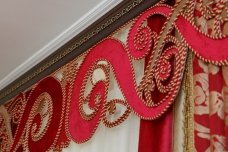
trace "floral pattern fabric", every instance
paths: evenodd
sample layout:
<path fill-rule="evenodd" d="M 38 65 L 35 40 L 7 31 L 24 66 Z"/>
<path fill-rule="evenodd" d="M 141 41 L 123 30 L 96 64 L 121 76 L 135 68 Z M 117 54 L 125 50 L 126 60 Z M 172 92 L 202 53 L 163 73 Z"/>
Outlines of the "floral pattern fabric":
<path fill-rule="evenodd" d="M 226 145 L 227 131 L 228 109 L 227 111 L 228 100 L 227 96 L 228 86 L 228 67 L 221 67 L 206 63 L 199 59 L 194 58 L 193 63 L 193 68 L 194 94 L 194 129 L 195 143 L 195 147 L 197 151 L 203 151 L 207 152 L 211 151 L 222 152 L 228 150 Z"/>

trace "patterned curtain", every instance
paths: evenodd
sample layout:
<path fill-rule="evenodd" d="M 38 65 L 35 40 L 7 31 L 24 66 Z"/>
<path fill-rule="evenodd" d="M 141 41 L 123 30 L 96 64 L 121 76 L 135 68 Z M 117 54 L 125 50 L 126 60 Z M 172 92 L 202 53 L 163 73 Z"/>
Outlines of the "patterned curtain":
<path fill-rule="evenodd" d="M 227 97 L 228 71 L 227 67 L 222 67 L 216 66 L 212 64 L 208 64 L 199 59 L 195 58 L 193 62 L 193 66 L 194 94 L 194 125 L 195 147 L 197 151 L 227 151 L 227 129 L 227 106 L 228 102 Z"/>

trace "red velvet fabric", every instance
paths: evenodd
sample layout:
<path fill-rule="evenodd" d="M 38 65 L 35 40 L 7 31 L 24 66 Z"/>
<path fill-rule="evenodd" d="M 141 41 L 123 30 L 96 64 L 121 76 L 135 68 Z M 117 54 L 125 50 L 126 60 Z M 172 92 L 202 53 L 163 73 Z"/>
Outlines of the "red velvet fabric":
<path fill-rule="evenodd" d="M 28 147 L 30 151 L 35 151 L 39 152 L 48 150 L 54 143 L 52 142 L 55 141 L 60 126 L 62 105 L 63 101 L 62 90 L 60 83 L 55 79 L 52 77 L 47 77 L 38 83 L 38 84 L 31 93 L 31 95 L 28 99 L 22 118 L 17 129 L 11 149 L 11 151 L 16 151 L 19 147 L 21 143 L 19 143 L 23 140 L 25 132 L 28 137 Z M 41 123 L 40 115 L 36 114 L 32 120 L 31 126 L 30 126 L 28 126 L 28 119 L 30 115 L 32 109 L 37 98 L 44 92 L 46 92 L 51 96 L 53 104 L 53 108 L 52 119 L 47 121 L 51 122 L 50 123 L 49 126 L 44 134 L 41 139 L 35 142 L 31 139 L 31 127 L 33 125 L 37 124 L 37 127 L 40 127 L 40 121 Z M 29 132 L 25 129 L 29 127 L 30 128 Z"/>
<path fill-rule="evenodd" d="M 170 152 L 172 148 L 172 137 L 173 113 L 171 107 L 163 116 L 158 119 L 152 121 L 142 120 L 140 122 L 140 129 L 139 142 L 139 146 L 138 151 L 141 152 Z M 148 19 L 148 26 L 154 31 L 155 31 L 158 35 L 166 19 L 165 17 L 158 15 L 154 15 Z M 145 61 L 146 66 L 147 65 L 149 60 L 148 56 Z"/>
<path fill-rule="evenodd" d="M 106 39 L 93 48 L 90 51 L 86 56 L 75 78 L 74 87 L 73 89 L 69 114 L 69 130 L 71 135 L 75 142 L 83 142 L 90 139 L 98 124 L 101 116 L 102 107 L 99 107 L 96 116 L 92 120 L 88 121 L 83 119 L 79 111 L 80 98 L 84 85 L 85 78 L 86 80 L 87 73 L 93 64 L 95 64 L 97 60 L 103 59 L 107 60 L 113 68 L 116 78 L 125 97 L 132 109 L 141 116 L 147 119 L 149 118 L 153 118 L 157 116 L 163 112 L 170 104 L 170 99 L 168 99 L 173 97 L 171 96 L 167 97 L 167 101 L 163 102 L 158 106 L 150 107 L 145 106 L 140 96 L 139 96 L 135 87 L 136 83 L 134 77 L 133 70 L 131 66 L 131 61 L 128 56 L 122 43 L 117 40 L 113 39 Z M 105 89 L 104 85 L 100 81 L 99 85 L 95 86 L 90 99 L 93 102 L 95 93 L 98 92 L 102 97 L 101 101 L 105 100 Z"/>
<path fill-rule="evenodd" d="M 201 32 L 194 26 L 191 24 L 189 20 L 180 15 L 179 15 L 176 20 L 174 24 L 175 24 L 180 33 L 183 37 L 188 45 L 196 52 L 196 54 L 208 60 L 217 61 L 224 61 L 228 59 L 228 49 L 228 45 L 224 45 L 224 44 L 228 44 L 228 37 L 216 40 L 211 38 L 207 36 Z M 163 14 L 164 16 L 168 16 L 172 9 L 166 6 L 157 6 L 145 12 L 148 14 L 155 12 L 159 14 Z M 156 25 L 157 22 L 151 24 Z M 219 52 L 218 54 L 218 50 L 220 50 Z"/>
<path fill-rule="evenodd" d="M 223 61 L 228 59 L 228 44 L 228 37 L 223 38 L 218 40 L 210 38 L 204 34 L 203 34 L 198 30 L 186 19 L 182 16 L 179 16 L 176 22 L 177 27 L 185 40 L 191 47 L 199 56 L 209 60 L 218 61 Z M 218 52 L 219 50 L 219 54 Z"/>
<path fill-rule="evenodd" d="M 141 119 L 140 126 L 139 146 L 138 152 L 168 152 L 172 151 L 172 127 L 173 123 L 172 121 L 173 113 L 171 107 L 163 116 L 158 119 L 152 121 L 142 120 Z"/>

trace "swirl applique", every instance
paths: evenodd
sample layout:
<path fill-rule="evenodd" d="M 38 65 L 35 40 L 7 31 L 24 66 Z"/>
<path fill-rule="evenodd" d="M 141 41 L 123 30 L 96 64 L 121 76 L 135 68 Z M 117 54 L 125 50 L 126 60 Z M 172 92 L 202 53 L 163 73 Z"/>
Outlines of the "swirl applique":
<path fill-rule="evenodd" d="M 52 77 L 47 77 L 38 83 L 31 92 L 28 97 L 24 112 L 21 118 L 16 131 L 10 151 L 14 151 L 26 149 L 30 151 L 47 151 L 54 148 L 56 142 L 59 135 L 61 126 L 63 119 L 61 112 L 63 108 L 63 98 L 62 89 L 60 83 Z"/>

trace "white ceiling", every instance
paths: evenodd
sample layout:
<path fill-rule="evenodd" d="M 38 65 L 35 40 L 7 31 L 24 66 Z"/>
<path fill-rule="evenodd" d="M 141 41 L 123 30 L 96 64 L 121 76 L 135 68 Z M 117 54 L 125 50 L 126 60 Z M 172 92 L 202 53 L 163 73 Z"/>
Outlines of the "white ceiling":
<path fill-rule="evenodd" d="M 99 17 L 118 4 L 121 0 L 45 0 L 38 1 L 32 0 L 21 0 L 17 1 L 13 0 L 2 0 L 0 7 L 0 90 L 21 75 L 45 57 L 53 52 L 60 46 L 97 19 Z"/>

